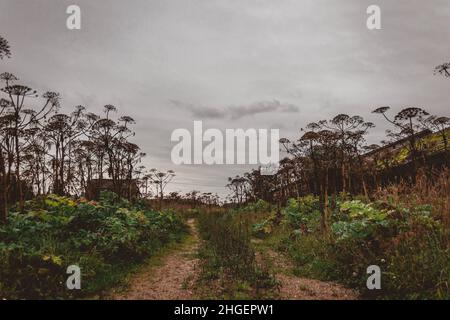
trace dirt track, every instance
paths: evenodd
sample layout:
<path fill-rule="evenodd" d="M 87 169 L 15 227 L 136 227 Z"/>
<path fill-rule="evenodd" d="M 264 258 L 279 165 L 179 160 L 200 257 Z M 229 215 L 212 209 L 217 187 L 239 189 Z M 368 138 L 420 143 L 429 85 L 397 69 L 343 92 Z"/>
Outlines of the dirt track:
<path fill-rule="evenodd" d="M 192 219 L 187 222 L 191 229 L 192 235 L 188 242 L 180 248 L 178 248 L 163 258 L 162 265 L 158 266 L 151 266 L 132 277 L 129 287 L 126 291 L 112 294 L 111 299 L 120 300 L 167 300 L 178 299 L 182 300 L 195 299 L 192 289 L 197 273 L 197 267 L 198 261 L 195 255 L 198 249 L 199 239 L 197 231 L 194 224 L 194 220 Z"/>
<path fill-rule="evenodd" d="M 191 229 L 191 237 L 181 246 L 169 252 L 162 259 L 158 265 L 150 265 L 132 277 L 126 290 L 112 293 L 108 298 L 116 300 L 169 300 L 176 299 L 185 300 L 196 299 L 194 285 L 198 275 L 198 260 L 196 256 L 199 246 L 199 237 L 193 218 L 187 222 Z M 292 265 L 287 258 L 271 249 L 265 253 L 272 262 L 279 285 L 278 299 L 295 300 L 350 300 L 359 298 L 357 293 L 338 284 L 311 279 L 295 277 L 292 273 Z"/>

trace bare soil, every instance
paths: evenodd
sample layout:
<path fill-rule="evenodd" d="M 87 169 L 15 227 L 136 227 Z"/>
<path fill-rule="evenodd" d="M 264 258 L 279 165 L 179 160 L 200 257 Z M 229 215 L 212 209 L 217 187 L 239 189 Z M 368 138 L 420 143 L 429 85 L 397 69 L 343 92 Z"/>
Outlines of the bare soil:
<path fill-rule="evenodd" d="M 131 278 L 128 288 L 122 292 L 116 292 L 111 295 L 111 299 L 118 300 L 188 300 L 195 299 L 193 291 L 193 285 L 198 274 L 198 259 L 196 258 L 199 242 L 198 232 L 194 224 L 194 220 L 191 219 L 187 221 L 191 229 L 191 238 L 180 248 L 178 248 L 164 257 L 162 263 L 158 266 L 151 265 Z"/>
<path fill-rule="evenodd" d="M 354 300 L 358 299 L 358 292 L 354 291 L 334 282 L 327 282 L 314 279 L 304 278 L 298 277 L 292 274 L 293 266 L 289 258 L 272 250 L 268 250 L 265 254 L 265 259 L 268 259 L 276 273 L 276 278 L 280 284 L 279 289 L 279 299 L 290 300 Z"/>
<path fill-rule="evenodd" d="M 199 274 L 199 261 L 196 255 L 199 247 L 199 236 L 193 218 L 187 221 L 191 229 L 191 237 L 181 246 L 167 253 L 157 265 L 151 264 L 132 276 L 126 289 L 113 291 L 107 298 L 117 300 L 170 300 L 174 299 L 185 300 L 197 299 L 195 284 Z M 272 250 L 268 250 L 263 254 L 265 259 L 269 259 L 279 283 L 278 291 L 276 297 L 280 299 L 299 300 L 352 300 L 358 298 L 358 293 L 335 283 L 297 277 L 292 274 L 293 265 L 287 257 Z M 259 252 L 257 259 L 263 258 Z"/>

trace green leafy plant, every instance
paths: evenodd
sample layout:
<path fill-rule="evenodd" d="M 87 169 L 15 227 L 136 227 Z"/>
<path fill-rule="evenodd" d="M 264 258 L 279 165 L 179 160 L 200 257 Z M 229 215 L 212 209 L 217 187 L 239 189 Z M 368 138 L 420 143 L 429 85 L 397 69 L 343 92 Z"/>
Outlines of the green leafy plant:
<path fill-rule="evenodd" d="M 312 195 L 310 195 L 303 197 L 294 199 L 294 198 L 289 199 L 287 204 L 282 213 L 286 216 L 287 220 L 291 225 L 294 229 L 298 229 L 305 233 L 310 232 L 316 231 L 319 225 L 320 219 L 319 202 L 318 198 Z"/>
<path fill-rule="evenodd" d="M 141 209 L 111 193 L 103 193 L 98 203 L 51 195 L 26 202 L 26 208 L 31 209 L 24 214 L 11 213 L 8 225 L 0 226 L 0 271 L 1 285 L 0 298 L 25 298 L 29 299 L 44 298 L 64 298 L 87 295 L 105 288 L 120 280 L 115 274 L 121 274 L 154 253 L 166 243 L 178 240 L 185 234 L 186 228 L 181 218 L 172 211 L 167 210 L 163 212 Z M 82 271 L 83 281 L 83 291 L 70 291 L 65 288 L 66 267 L 73 264 L 79 265 Z"/>

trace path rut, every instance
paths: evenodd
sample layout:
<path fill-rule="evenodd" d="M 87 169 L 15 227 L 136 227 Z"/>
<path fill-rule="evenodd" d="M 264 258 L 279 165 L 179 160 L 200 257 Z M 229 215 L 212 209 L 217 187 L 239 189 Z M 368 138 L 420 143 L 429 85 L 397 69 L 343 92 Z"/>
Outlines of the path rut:
<path fill-rule="evenodd" d="M 199 298 L 195 295 L 195 286 L 199 273 L 199 261 L 197 257 L 200 241 L 194 219 L 189 219 L 187 223 L 191 230 L 191 238 L 179 248 L 175 249 L 163 257 L 160 266 L 150 265 L 132 277 L 126 290 L 111 293 L 109 298 L 115 300 L 191 300 Z M 297 277 L 292 274 L 293 265 L 287 257 L 272 250 L 268 250 L 265 254 L 272 262 L 279 285 L 279 291 L 277 295 L 279 299 L 302 300 L 352 300 L 358 298 L 358 293 L 335 283 Z M 261 258 L 261 253 L 257 253 L 257 257 Z"/>
<path fill-rule="evenodd" d="M 132 277 L 129 287 L 123 292 L 114 293 L 111 298 L 115 300 L 188 300 L 195 299 L 194 293 L 192 288 L 198 273 L 198 260 L 196 256 L 199 244 L 199 236 L 193 219 L 186 221 L 191 229 L 192 237 L 189 242 L 173 252 L 171 252 L 163 258 L 163 262 L 161 266 L 151 266 Z"/>
<path fill-rule="evenodd" d="M 358 292 L 347 288 L 337 283 L 318 280 L 314 279 L 298 277 L 292 274 L 294 267 L 290 259 L 279 253 L 269 249 L 266 254 L 272 263 L 275 270 L 276 276 L 280 286 L 279 289 L 279 299 L 288 300 L 354 300 L 358 299 Z"/>

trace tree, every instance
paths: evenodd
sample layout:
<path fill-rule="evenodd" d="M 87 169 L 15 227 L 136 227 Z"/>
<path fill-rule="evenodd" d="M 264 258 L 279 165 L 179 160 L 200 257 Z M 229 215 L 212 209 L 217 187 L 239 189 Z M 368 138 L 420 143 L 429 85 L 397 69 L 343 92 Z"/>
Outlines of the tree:
<path fill-rule="evenodd" d="M 7 158 L 8 154 L 7 152 L 8 150 L 5 145 L 5 141 L 6 137 L 4 133 L 4 127 L 5 129 L 8 122 L 8 118 L 4 115 L 9 108 L 9 101 L 2 98 L 0 101 L 0 164 L 0 218 L 0 222 L 5 223 L 7 219 L 8 213 L 8 205 L 7 207 L 8 199 L 8 186 L 7 167 L 5 158 Z"/>
<path fill-rule="evenodd" d="M 244 203 L 245 203 L 247 199 L 246 198 L 248 194 L 248 186 L 249 188 L 248 180 L 244 177 L 237 175 L 238 176 L 228 178 L 228 182 L 230 182 L 226 185 L 227 189 L 228 187 L 232 193 L 232 197 L 237 205 L 239 206 Z"/>
<path fill-rule="evenodd" d="M 421 122 L 423 126 L 430 129 L 430 130 L 438 132 L 441 135 L 443 144 L 443 149 L 448 152 L 448 143 L 447 130 L 450 125 L 450 118 L 444 116 L 438 117 L 434 115 L 432 115 L 422 120 L 422 122 Z"/>
<path fill-rule="evenodd" d="M 364 129 L 354 131 L 348 134 L 349 152 L 352 156 L 350 160 L 350 167 L 355 175 L 359 177 L 360 186 L 367 200 L 369 197 L 368 191 L 365 179 L 365 171 L 367 167 L 363 157 L 363 152 L 365 152 L 369 149 L 370 150 L 371 148 L 366 146 L 364 136 L 369 128 L 373 128 L 375 126 L 369 122 L 364 124 Z M 374 146 L 372 144 L 372 149 Z"/>
<path fill-rule="evenodd" d="M 388 131 L 388 135 L 397 140 L 405 138 L 409 141 L 409 154 L 413 167 L 413 180 L 417 169 L 417 162 L 419 158 L 419 152 L 420 154 L 419 146 L 417 142 L 417 134 L 423 129 L 423 125 L 422 125 L 424 117 L 429 115 L 429 113 L 421 108 L 413 107 L 407 107 L 398 112 L 393 120 L 389 118 L 385 113 L 391 108 L 387 106 L 375 109 L 372 113 L 382 114 L 385 119 L 390 123 L 394 125 L 394 128 L 398 131 Z"/>
<path fill-rule="evenodd" d="M 30 98 L 34 98 L 38 97 L 36 90 L 34 90 L 24 85 L 13 84 L 17 79 L 15 76 L 8 73 L 4 73 L 0 75 L 0 79 L 7 84 L 0 90 L 7 95 L 8 104 L 6 108 L 6 114 L 4 117 L 4 122 L 5 126 L 4 131 L 6 135 L 8 153 L 13 154 L 15 169 L 15 177 L 18 191 L 19 203 L 19 209 L 23 212 L 24 204 L 24 196 L 22 178 L 21 176 L 22 152 L 28 144 L 29 140 L 23 139 L 29 129 L 34 129 L 42 119 L 46 118 L 51 112 L 59 107 L 59 94 L 54 92 L 46 92 L 43 96 L 45 103 L 37 110 L 25 108 L 25 101 Z"/>
<path fill-rule="evenodd" d="M 338 138 L 339 159 L 341 172 L 341 186 L 340 190 L 344 193 L 348 191 L 349 177 L 348 173 L 350 160 L 355 158 L 356 153 L 355 144 L 358 145 L 358 143 L 364 134 L 366 134 L 368 129 L 374 126 L 371 122 L 364 122 L 363 118 L 359 116 L 350 116 L 346 114 L 339 114 L 330 121 L 328 122 L 324 121 L 320 122 L 321 126 L 336 133 Z"/>
<path fill-rule="evenodd" d="M 299 139 L 292 141 L 286 138 L 280 139 L 280 143 L 291 158 L 283 162 L 284 169 L 279 171 L 277 183 L 282 193 L 286 192 L 291 196 L 293 190 L 289 190 L 294 183 L 297 187 L 297 195 L 311 193 L 318 195 L 322 214 L 321 225 L 325 234 L 329 229 L 329 221 L 330 217 L 329 200 L 330 194 L 334 196 L 338 192 L 359 191 L 368 196 L 367 187 L 364 176 L 364 160 L 362 155 L 365 149 L 365 136 L 370 128 L 374 127 L 373 123 L 364 121 L 363 117 L 340 114 L 329 120 L 323 120 L 311 123 L 301 130 L 303 134 Z M 359 186 L 354 186 L 351 182 L 355 176 L 359 177 Z"/>
<path fill-rule="evenodd" d="M 130 125 L 136 123 L 130 116 L 122 116 L 116 121 L 112 119 L 111 114 L 118 111 L 114 105 L 106 105 L 104 108 L 105 117 L 101 118 L 99 117 L 89 116 L 94 122 L 88 132 L 88 139 L 93 142 L 95 149 L 96 163 L 99 181 L 104 179 L 105 172 L 111 179 L 116 193 L 121 194 L 125 182 L 130 186 L 133 177 L 135 165 L 140 162 L 141 157 L 145 156 L 145 153 L 140 153 L 140 147 L 128 140 L 136 134 L 130 129 Z M 128 192 L 130 196 L 130 188 Z"/>
<path fill-rule="evenodd" d="M 4 149 L 3 144 L 2 135 L 0 135 L 0 189 L 0 222 L 6 223 L 8 212 L 7 203 L 8 199 L 6 186 L 7 184 L 6 169 L 6 165 L 4 155 Z M 10 48 L 7 40 L 0 36 L 0 59 L 11 56 Z M 0 102 L 0 118 L 2 115 L 9 107 L 7 100 L 1 99 Z M 0 130 L 2 130 L 2 125 L 0 122 Z M 1 117 L 0 121 L 2 121 Z"/>
<path fill-rule="evenodd" d="M 439 74 L 444 76 L 445 77 L 450 77 L 450 63 L 443 63 L 443 64 L 436 66 L 434 70 L 434 74 Z"/>
<path fill-rule="evenodd" d="M 330 130 L 321 130 L 318 133 L 317 143 L 318 141 L 317 149 L 319 168 L 319 187 L 320 185 L 319 201 L 321 208 L 322 216 L 321 223 L 322 231 L 327 234 L 329 230 L 329 222 L 331 213 L 329 206 L 329 191 L 330 173 L 330 169 L 336 165 L 337 158 L 335 156 L 339 141 L 339 134 Z"/>
<path fill-rule="evenodd" d="M 18 201 L 20 211 L 24 210 L 25 196 L 37 195 L 52 192 L 63 195 L 84 195 L 93 179 L 100 180 L 100 187 L 104 186 L 102 179 L 106 175 L 110 178 L 115 192 L 130 199 L 145 169 L 140 163 L 145 155 L 137 144 L 129 141 L 135 134 L 129 127 L 136 122 L 129 116 L 122 116 L 116 120 L 111 116 L 118 110 L 112 105 L 105 105 L 103 117 L 90 113 L 86 113 L 83 106 L 75 106 L 75 111 L 69 114 L 59 113 L 60 101 L 59 93 L 47 92 L 42 95 L 44 100 L 41 106 L 36 106 L 36 101 L 39 96 L 37 92 L 26 85 L 18 84 L 18 77 L 6 72 L 0 75 L 0 81 L 3 86 L 0 90 L 0 221 L 4 223 L 7 219 L 8 205 Z M 172 171 L 167 171 L 164 176 L 159 175 L 159 196 L 163 196 L 164 187 L 174 175 Z M 11 54 L 8 42 L 0 35 L 0 58 L 10 58 Z"/>
<path fill-rule="evenodd" d="M 52 157 L 53 185 L 53 192 L 57 194 L 63 195 L 68 193 L 67 187 L 74 178 L 72 164 L 72 155 L 75 148 L 75 142 L 77 138 L 84 134 L 86 129 L 89 129 L 86 121 L 83 120 L 83 111 L 86 109 L 82 106 L 77 106 L 71 115 L 61 114 L 61 113 L 53 115 L 47 122 L 44 128 L 47 137 L 54 147 L 54 152 Z"/>
<path fill-rule="evenodd" d="M 336 166 L 337 157 L 336 156 L 340 137 L 338 132 L 326 129 L 321 129 L 324 125 L 325 121 L 321 121 L 317 123 L 311 123 L 306 126 L 307 131 L 296 142 L 292 143 L 287 140 L 281 141 L 290 155 L 294 157 L 294 161 L 301 164 L 302 171 L 307 173 L 303 182 L 309 191 L 318 195 L 321 213 L 321 227 L 323 232 L 327 233 L 329 229 L 330 210 L 329 205 L 330 175 L 330 169 Z"/>
<path fill-rule="evenodd" d="M 2 58 L 7 57 L 9 58 L 11 55 L 10 47 L 8 42 L 6 39 L 1 36 L 0 37 L 0 59 L 4 59 Z"/>
<path fill-rule="evenodd" d="M 150 171 L 147 175 L 148 179 L 154 184 L 156 190 L 156 194 L 159 196 L 159 205 L 160 209 L 162 208 L 162 204 L 164 199 L 164 191 L 167 185 L 171 182 L 175 175 L 175 172 L 172 170 L 168 170 L 165 172 L 160 171 L 154 168 L 150 170 Z"/>
<path fill-rule="evenodd" d="M 273 191 L 276 186 L 276 179 L 277 181 L 276 175 L 261 175 L 261 168 L 257 168 L 259 169 L 254 169 L 249 172 L 245 173 L 244 176 L 247 181 L 249 185 L 248 192 L 249 200 L 255 201 L 259 199 L 263 199 L 267 201 L 273 201 Z"/>

